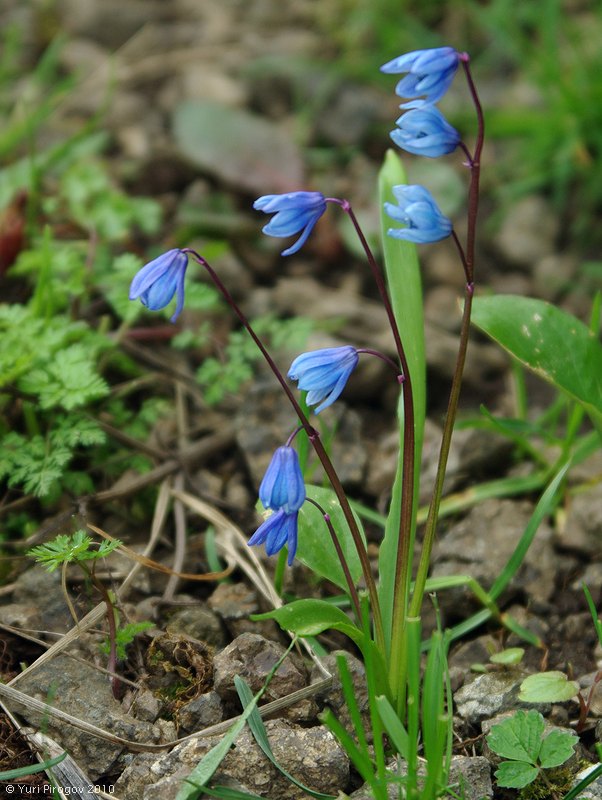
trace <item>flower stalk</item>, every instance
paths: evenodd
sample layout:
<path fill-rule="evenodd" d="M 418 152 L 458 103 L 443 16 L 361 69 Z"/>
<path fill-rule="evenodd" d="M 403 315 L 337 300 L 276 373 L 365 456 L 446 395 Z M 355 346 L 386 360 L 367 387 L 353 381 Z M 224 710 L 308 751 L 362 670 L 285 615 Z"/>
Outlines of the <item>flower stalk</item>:
<path fill-rule="evenodd" d="M 336 495 L 349 528 L 358 554 L 373 613 L 373 620 L 376 641 L 382 652 L 384 646 L 384 633 L 377 590 L 367 552 L 349 502 L 341 482 L 321 440 L 318 432 L 311 424 L 307 416 L 287 383 L 285 378 L 261 340 L 257 335 L 246 317 L 216 272 L 202 256 L 190 248 L 184 248 L 182 252 L 190 254 L 207 272 L 214 284 L 247 331 L 260 351 L 263 357 L 281 386 L 309 439 L 323 467 L 327 477 Z"/>
<path fill-rule="evenodd" d="M 453 237 L 459 252 L 466 276 L 465 297 L 461 327 L 459 349 L 453 377 L 442 436 L 436 476 L 425 528 L 425 533 L 409 612 L 412 617 L 420 614 L 436 531 L 445 475 L 453 431 L 457 412 L 468 344 L 472 303 L 474 292 L 474 258 L 479 196 L 480 163 L 485 131 L 482 109 L 476 88 L 471 74 L 468 54 L 460 54 L 460 61 L 463 66 L 477 115 L 477 135 L 474 152 L 469 162 L 471 178 L 468 196 L 467 233 L 465 250 L 454 231 Z"/>

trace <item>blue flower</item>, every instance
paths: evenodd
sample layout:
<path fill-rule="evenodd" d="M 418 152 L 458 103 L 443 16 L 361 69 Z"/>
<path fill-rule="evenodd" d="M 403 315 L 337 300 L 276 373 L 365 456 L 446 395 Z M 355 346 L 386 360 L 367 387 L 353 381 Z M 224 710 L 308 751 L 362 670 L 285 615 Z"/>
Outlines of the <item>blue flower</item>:
<path fill-rule="evenodd" d="M 299 511 L 305 499 L 305 486 L 296 450 L 290 446 L 282 446 L 276 450 L 267 469 L 259 489 L 259 498 L 266 509 L 283 510 L 288 514 Z"/>
<path fill-rule="evenodd" d="M 382 66 L 381 71 L 388 73 L 408 73 L 398 83 L 396 87 L 396 94 L 403 98 L 418 98 L 424 95 L 424 99 L 414 99 L 410 102 L 403 104 L 401 108 L 416 108 L 435 103 L 446 93 L 452 81 L 459 64 L 459 54 L 450 46 L 430 49 L 414 51 L 400 56 Z"/>
<path fill-rule="evenodd" d="M 359 358 L 357 350 L 351 346 L 343 346 L 334 348 L 326 348 L 302 354 L 293 361 L 287 376 L 293 380 L 297 380 L 299 390 L 308 390 L 307 401 L 308 406 L 320 404 L 315 410 L 316 414 L 328 407 L 339 397 L 345 386 L 350 375 L 357 365 Z"/>
<path fill-rule="evenodd" d="M 283 509 L 270 515 L 257 530 L 248 542 L 250 546 L 265 544 L 266 554 L 270 556 L 276 554 L 286 543 L 288 546 L 288 561 L 289 567 L 293 562 L 297 547 L 298 512 L 287 514 Z"/>
<path fill-rule="evenodd" d="M 285 256 L 297 252 L 305 243 L 317 221 L 326 210 L 326 201 L 324 195 L 319 192 L 298 191 L 280 195 L 269 195 L 260 197 L 254 202 L 253 207 L 266 213 L 275 213 L 274 217 L 262 228 L 265 234 L 276 237 L 288 237 L 301 232 L 300 238 L 290 247 L 281 252 Z"/>
<path fill-rule="evenodd" d="M 133 278 L 130 288 L 129 299 L 134 300 L 138 298 L 150 310 L 154 311 L 162 309 L 169 304 L 175 294 L 177 294 L 176 310 L 171 318 L 172 323 L 176 320 L 182 310 L 184 302 L 184 281 L 188 260 L 187 254 L 178 249 L 172 249 L 142 267 Z"/>
<path fill-rule="evenodd" d="M 429 191 L 424 187 L 417 185 L 398 185 L 393 187 L 393 192 L 397 201 L 397 205 L 388 202 L 384 204 L 386 213 L 395 220 L 404 224 L 405 228 L 390 228 L 387 233 L 394 238 L 402 239 L 420 244 L 438 241 L 450 235 L 452 230 L 452 222 L 442 214 Z"/>
<path fill-rule="evenodd" d="M 427 107 L 412 110 L 402 114 L 396 122 L 398 129 L 391 132 L 390 136 L 399 147 L 407 152 L 432 158 L 451 153 L 455 150 L 460 140 L 460 136 L 457 130 L 449 124 L 441 112 L 435 106 L 425 106 Z"/>
<path fill-rule="evenodd" d="M 259 490 L 259 496 L 264 507 L 275 512 L 268 517 L 252 536 L 248 543 L 250 545 L 259 545 L 265 542 L 267 556 L 277 553 L 286 543 L 288 546 L 288 564 L 292 564 L 297 549 L 297 536 L 298 512 L 306 498 L 305 486 L 296 450 L 289 445 L 277 448 L 266 471 Z"/>

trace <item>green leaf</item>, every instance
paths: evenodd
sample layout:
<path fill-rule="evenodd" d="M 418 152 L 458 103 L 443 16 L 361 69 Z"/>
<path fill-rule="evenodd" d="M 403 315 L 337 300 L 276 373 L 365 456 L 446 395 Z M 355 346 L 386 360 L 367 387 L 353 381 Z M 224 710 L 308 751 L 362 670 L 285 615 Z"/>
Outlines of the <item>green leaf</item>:
<path fill-rule="evenodd" d="M 378 712 L 386 732 L 399 754 L 407 761 L 409 757 L 409 737 L 406 729 L 390 702 L 385 696 L 377 696 L 376 701 Z"/>
<path fill-rule="evenodd" d="M 524 655 L 524 649 L 520 647 L 516 647 L 512 648 L 508 648 L 497 653 L 492 654 L 489 660 L 493 663 L 503 665 L 516 665 L 520 663 Z"/>
<path fill-rule="evenodd" d="M 542 300 L 510 295 L 475 298 L 472 314 L 472 322 L 490 336 L 522 363 L 557 388 L 567 393 L 581 404 L 597 424 L 602 424 L 602 346 L 594 334 L 577 318 Z"/>
<path fill-rule="evenodd" d="M 93 357 L 94 353 L 80 344 L 74 344 L 56 353 L 52 362 L 30 372 L 22 377 L 19 383 L 20 389 L 25 392 L 38 395 L 41 409 L 48 409 L 58 406 L 70 410 L 104 396 L 110 391 L 105 381 L 97 374 Z"/>
<path fill-rule="evenodd" d="M 500 763 L 495 773 L 495 776 L 498 786 L 506 788 L 522 788 L 528 785 L 534 781 L 538 774 L 538 768 L 527 763 L 519 761 L 508 761 Z"/>
<path fill-rule="evenodd" d="M 337 800 L 333 796 L 315 791 L 307 787 L 296 779 L 279 764 L 273 753 L 262 718 L 257 708 L 254 708 L 247 721 L 250 729 L 258 745 L 267 757 L 272 763 L 288 780 L 299 788 L 303 792 L 319 800 Z M 243 709 L 252 701 L 253 697 L 252 691 L 246 682 L 237 674 L 234 678 L 235 687 L 239 696 Z"/>
<path fill-rule="evenodd" d="M 408 183 L 400 158 L 392 151 L 388 151 L 379 176 L 379 203 L 381 210 L 381 224 L 386 277 L 391 301 L 408 363 L 413 390 L 415 446 L 415 477 L 414 510 L 418 505 L 419 478 L 426 406 L 426 365 L 421 275 L 416 245 L 389 237 L 386 232 L 391 225 L 391 219 L 385 214 L 383 205 L 384 201 L 395 202 L 392 190 L 393 185 Z M 399 535 L 399 518 L 401 498 L 402 468 L 400 460 L 394 484 L 384 539 L 380 547 L 379 560 L 380 585 L 379 592 L 386 638 L 388 638 L 391 624 L 397 550 Z M 400 397 L 398 416 L 400 424 L 400 449 L 403 441 L 403 404 Z"/>
<path fill-rule="evenodd" d="M 520 701 L 537 703 L 546 702 L 564 702 L 576 696 L 580 688 L 576 681 L 569 681 L 566 675 L 559 671 L 550 671 L 532 675 L 526 678 L 521 684 L 519 696 Z"/>
<path fill-rule="evenodd" d="M 555 729 L 543 740 L 540 751 L 539 757 L 539 761 L 542 767 L 547 769 L 559 766 L 565 763 L 572 755 L 578 740 L 575 734 L 568 730 Z"/>
<path fill-rule="evenodd" d="M 364 643 L 364 633 L 352 623 L 343 611 L 326 601 L 314 599 L 306 599 L 292 602 L 278 609 L 261 614 L 252 615 L 252 620 L 272 619 L 276 620 L 283 630 L 291 631 L 302 637 L 309 636 L 314 636 L 328 629 L 335 629 L 345 634 L 360 646 Z"/>
<path fill-rule="evenodd" d="M 204 785 L 209 781 L 225 757 L 246 723 L 249 716 L 256 706 L 260 695 L 256 695 L 246 708 L 243 713 L 224 736 L 217 745 L 212 748 L 192 771 L 182 784 L 176 796 L 176 800 L 194 800 L 203 790 Z"/>
<path fill-rule="evenodd" d="M 44 771 L 57 765 L 69 756 L 66 750 L 63 753 L 47 761 L 41 763 L 0 772 L 0 781 L 7 781 Z M 27 784 L 20 784 L 20 786 L 24 786 Z"/>
<path fill-rule="evenodd" d="M 254 794 L 245 792 L 221 785 L 217 785 L 211 788 L 204 786 L 202 790 L 204 795 L 211 797 L 219 798 L 219 800 L 264 800 L 261 796 Z"/>
<path fill-rule="evenodd" d="M 533 765 L 537 763 L 543 733 L 545 725 L 542 715 L 534 710 L 527 711 L 519 711 L 510 718 L 493 726 L 487 738 L 487 742 L 490 748 L 501 757 L 527 762 Z"/>
<path fill-rule="evenodd" d="M 310 503 L 305 503 L 299 513 L 299 525 L 297 558 L 315 573 L 329 580 L 347 592 L 348 586 L 330 534 L 320 511 Z M 314 486 L 306 486 L 307 496 L 317 502 L 329 516 L 348 564 L 353 581 L 357 583 L 362 573 L 360 561 L 348 526 L 335 493 L 329 488 Z M 358 516 L 354 515 L 360 531 L 364 539 L 362 524 Z"/>

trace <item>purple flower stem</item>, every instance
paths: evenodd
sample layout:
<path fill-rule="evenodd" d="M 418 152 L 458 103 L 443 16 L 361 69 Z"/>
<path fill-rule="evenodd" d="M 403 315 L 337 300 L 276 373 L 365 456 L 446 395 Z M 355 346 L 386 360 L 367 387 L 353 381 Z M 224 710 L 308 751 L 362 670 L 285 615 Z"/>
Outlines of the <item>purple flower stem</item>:
<path fill-rule="evenodd" d="M 471 180 L 468 199 L 466 250 L 461 245 L 454 233 L 454 238 L 460 253 L 466 277 L 465 299 L 460 334 L 460 340 L 456 364 L 452 381 L 443 431 L 436 476 L 427 518 L 422 548 L 409 612 L 410 616 L 418 616 L 421 609 L 432 549 L 435 537 L 439 510 L 452 435 L 457 412 L 470 329 L 470 320 L 474 290 L 474 255 L 479 196 L 480 162 L 485 130 L 482 109 L 472 77 L 467 53 L 460 56 L 476 111 L 478 128 L 474 154 L 471 160 Z"/>
<path fill-rule="evenodd" d="M 362 622 L 362 616 L 359 597 L 350 572 L 348 564 L 333 526 L 329 515 L 321 506 L 321 505 L 311 498 L 307 497 L 305 501 L 312 504 L 320 511 L 327 526 L 342 567 L 348 587 L 350 595 L 354 608 L 358 624 L 361 628 Z"/>
<path fill-rule="evenodd" d="M 391 367 L 395 373 L 400 384 L 405 381 L 404 375 L 400 374 L 399 365 L 389 357 L 379 351 L 368 348 L 357 348 L 357 353 L 363 353 L 372 355 L 378 358 L 383 361 Z"/>
<path fill-rule="evenodd" d="M 456 230 L 452 230 L 452 237 L 456 246 L 463 266 L 466 278 L 467 283 L 470 283 L 469 274 L 469 269 L 465 254 L 464 249 L 455 231 Z"/>
<path fill-rule="evenodd" d="M 183 252 L 188 253 L 206 270 L 214 284 L 247 331 L 258 348 L 283 390 L 299 419 L 301 425 L 306 432 L 330 482 L 339 502 L 352 536 L 360 561 L 365 582 L 369 593 L 373 616 L 376 641 L 380 650 L 384 653 L 384 633 L 378 595 L 368 556 L 356 521 L 338 475 L 319 437 L 319 433 L 311 424 L 275 362 L 255 332 L 244 314 L 231 295 L 219 276 L 207 261 L 195 251 L 184 247 Z"/>
<path fill-rule="evenodd" d="M 302 425 L 298 425 L 295 429 L 290 435 L 287 440 L 285 446 L 289 447 L 291 446 L 293 441 L 299 432 L 304 429 Z"/>
<path fill-rule="evenodd" d="M 405 623 L 411 573 L 410 561 L 411 555 L 410 550 L 412 534 L 414 491 L 415 453 L 415 430 L 413 396 L 411 377 L 405 352 L 383 275 L 379 266 L 375 259 L 357 219 L 348 200 L 326 199 L 339 204 L 348 215 L 355 228 L 367 258 L 389 321 L 401 367 L 403 392 L 404 430 L 402 456 L 403 471 L 402 490 L 400 507 L 399 540 L 397 550 L 392 625 L 393 639 L 401 638 Z M 392 654 L 400 652 L 400 641 L 391 645 Z"/>
<path fill-rule="evenodd" d="M 459 146 L 465 154 L 467 159 L 465 166 L 472 168 L 473 164 L 473 157 L 465 143 L 463 141 L 459 141 Z"/>

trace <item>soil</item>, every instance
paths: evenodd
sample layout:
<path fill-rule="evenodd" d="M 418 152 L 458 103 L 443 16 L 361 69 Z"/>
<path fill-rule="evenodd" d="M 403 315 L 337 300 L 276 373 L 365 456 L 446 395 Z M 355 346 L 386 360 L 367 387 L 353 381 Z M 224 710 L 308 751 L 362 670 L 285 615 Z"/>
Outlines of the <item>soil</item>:
<path fill-rule="evenodd" d="M 24 61 L 33 64 L 54 32 L 67 34 L 61 58 L 64 74 L 78 74 L 77 88 L 49 119 L 48 140 L 74 132 L 103 105 L 103 127 L 111 136 L 106 158 L 116 182 L 133 194 L 153 196 L 164 209 L 164 229 L 155 242 L 132 236 L 131 247 L 142 254 L 150 245 L 204 247 L 214 235 L 230 245 L 213 264 L 249 317 L 271 312 L 285 319 L 300 314 L 318 321 L 308 348 L 348 343 L 392 353 L 392 341 L 370 277 L 349 231 L 335 214 L 322 220 L 299 255 L 282 260 L 280 241 L 259 237 L 263 219 L 250 208 L 258 195 L 307 188 L 350 199 L 369 232 L 376 230 L 375 180 L 398 108 L 389 81 L 364 81 L 336 70 L 337 59 L 354 62 L 334 24 L 346 5 L 342 0 L 327 3 L 219 0 L 161 2 L 65 0 L 45 9 L 8 0 L 0 12 L 0 25 L 17 24 L 25 33 Z M 274 623 L 249 619 L 271 605 L 256 564 L 245 570 L 235 528 L 250 536 L 257 525 L 256 492 L 271 453 L 290 433 L 291 414 L 261 364 L 255 366 L 254 382 L 210 407 L 193 377 L 203 358 L 220 351 L 237 322 L 226 312 L 183 312 L 178 331 L 212 323 L 210 349 L 173 350 L 164 340 L 164 325 L 152 321 L 123 345 L 129 357 L 149 370 L 177 410 L 144 444 L 153 454 L 153 469 L 143 477 L 127 473 L 84 499 L 61 498 L 51 509 L 29 503 L 38 525 L 25 547 L 51 539 L 75 518 L 121 539 L 132 552 L 111 557 L 99 576 L 118 594 L 122 618 L 150 623 L 128 648 L 114 693 L 101 667 L 102 616 L 74 629 L 59 575 L 43 573 L 22 557 L 23 543 L 6 543 L 10 566 L 1 593 L 2 680 L 7 684 L 72 629 L 74 642 L 13 685 L 30 697 L 44 700 L 51 685 L 62 710 L 142 747 L 119 747 L 52 720 L 49 730 L 93 782 L 111 796 L 152 798 L 152 785 L 190 764 L 182 753 L 159 745 L 219 724 L 240 711 L 232 680 L 241 671 L 255 692 L 287 642 Z M 555 668 L 590 686 L 602 656 L 582 588 L 586 582 L 598 607 L 602 601 L 601 453 L 572 470 L 562 502 L 541 527 L 520 571 L 499 600 L 499 607 L 543 639 L 546 649 L 536 649 L 492 620 L 454 643 L 449 658 L 455 692 L 472 683 L 476 663 L 493 672 L 488 655 L 507 646 L 523 646 L 526 654 L 517 674 Z M 497 209 L 496 160 L 506 158 L 503 141 L 485 150 L 483 208 L 478 245 L 478 289 L 545 297 L 586 320 L 590 287 L 570 279 L 585 254 L 566 238 L 546 196 L 527 195 L 510 211 Z M 381 363 L 363 363 L 332 412 L 337 428 L 333 457 L 351 497 L 385 512 L 396 458 L 395 410 L 397 391 Z M 433 562 L 434 575 L 469 574 L 488 588 L 512 552 L 539 498 L 538 490 L 515 497 L 493 498 L 443 518 Z M 462 275 L 446 242 L 419 251 L 424 274 L 429 404 L 423 475 L 428 499 L 457 342 Z M 496 478 L 534 473 L 536 465 L 500 434 L 462 426 L 454 437 L 446 492 L 459 494 Z M 273 738 L 288 742 L 284 756 L 309 748 L 331 759 L 306 780 L 336 776 L 322 791 L 354 791 L 362 782 L 324 735 L 316 714 L 334 699 L 324 690 L 272 715 Z M 471 342 L 461 403 L 462 419 L 476 419 L 482 403 L 494 414 L 511 415 L 514 404 L 508 361 L 498 348 L 475 332 Z M 177 131 L 187 103 L 206 109 L 217 103 L 235 127 L 252 118 L 247 133 L 226 131 L 214 150 Z M 16 721 L 0 716 L 0 771 L 33 762 L 29 746 L 15 725 L 40 726 L 40 712 L 4 698 Z M 267 770 L 261 797 L 305 797 L 277 782 L 248 738 L 236 750 L 246 767 L 239 773 L 233 760 L 225 775 L 243 785 L 250 772 Z M 298 596 L 333 596 L 340 590 L 296 564 L 284 576 L 284 592 Z M 301 650 L 289 662 L 268 700 L 275 701 L 308 685 L 313 661 Z M 227 581 L 178 579 L 168 572 L 211 573 L 209 522 L 223 537 L 222 564 L 232 565 Z M 443 624 L 451 627 L 481 607 L 467 589 L 439 595 Z M 454 753 L 472 757 L 483 752 L 482 719 L 458 718 Z M 594 743 L 602 735 L 602 702 L 596 693 L 582 733 L 583 760 L 594 760 Z M 99 602 L 75 572 L 66 572 L 66 588 L 80 620 Z M 537 416 L 551 400 L 549 386 L 527 376 L 530 413 Z M 543 709 L 556 723 L 575 726 L 580 711 L 574 701 Z M 481 76 L 485 109 L 499 97 L 498 85 L 484 65 Z M 463 186 L 464 168 L 452 157 L 444 159 L 447 184 Z M 439 31 L 462 30 L 462 17 L 450 8 L 438 22 Z M 335 633 L 318 637 L 326 650 L 349 649 L 349 642 Z M 382 530 L 366 525 L 374 564 Z M 161 512 L 162 492 L 177 491 L 168 514 Z M 161 774 L 148 772 L 159 757 L 172 758 Z M 275 563 L 258 552 L 261 567 L 272 575 Z M 277 355 L 284 365 L 296 354 L 281 346 Z M 138 571 L 125 592 L 122 582 L 135 563 Z M 43 788 L 44 778 L 27 777 L 21 783 Z M 145 547 L 155 566 L 139 560 Z M 426 633 L 435 616 L 425 609 Z M 161 798 L 174 789 L 160 783 Z M 521 74 L 507 79 L 520 88 Z"/>

